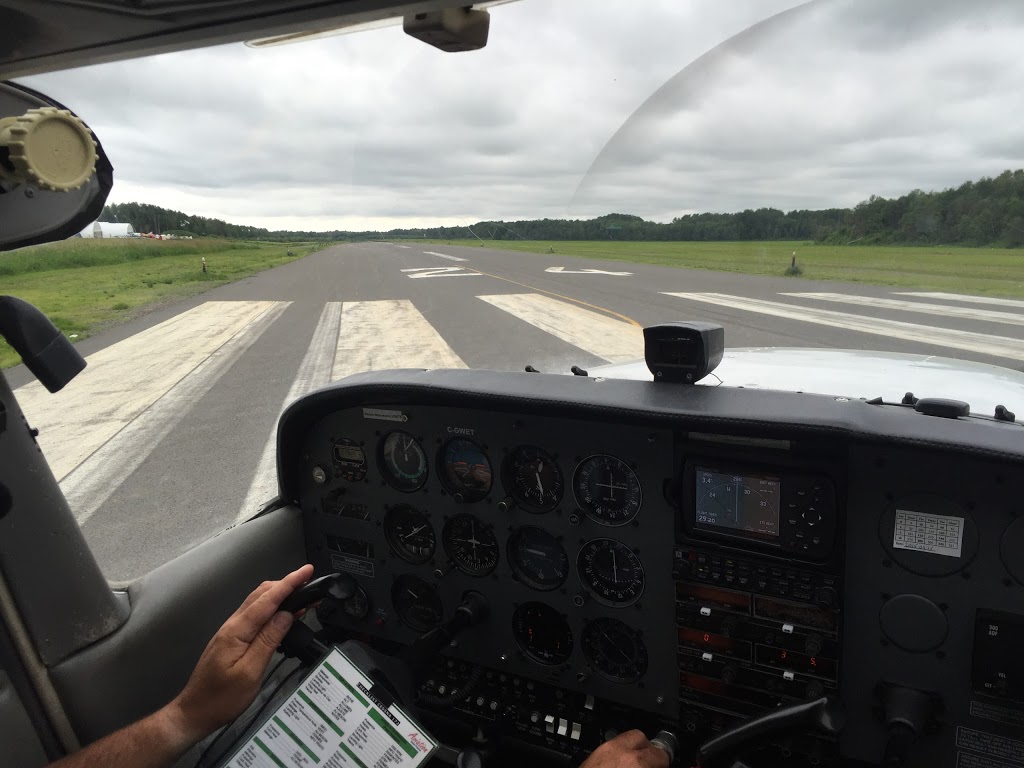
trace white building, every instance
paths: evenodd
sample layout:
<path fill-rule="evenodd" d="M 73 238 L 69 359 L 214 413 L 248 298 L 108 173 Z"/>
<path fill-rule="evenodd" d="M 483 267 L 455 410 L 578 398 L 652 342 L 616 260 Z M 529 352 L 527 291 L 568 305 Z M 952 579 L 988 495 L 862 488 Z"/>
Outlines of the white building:
<path fill-rule="evenodd" d="M 97 221 L 84 229 L 79 235 L 84 238 L 120 238 L 133 237 L 137 236 L 130 223 L 122 223 Z"/>

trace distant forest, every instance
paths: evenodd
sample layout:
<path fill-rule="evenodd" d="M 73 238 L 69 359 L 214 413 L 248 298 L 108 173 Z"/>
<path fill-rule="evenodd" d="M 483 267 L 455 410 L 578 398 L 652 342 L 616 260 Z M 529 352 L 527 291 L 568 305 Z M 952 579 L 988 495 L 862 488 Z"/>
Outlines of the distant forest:
<path fill-rule="evenodd" d="M 110 204 L 103 209 L 101 220 L 127 222 L 138 232 L 185 232 L 198 236 L 287 241 L 306 240 L 335 241 L 412 238 L 506 240 L 599 240 L 668 241 L 811 240 L 834 244 L 889 244 L 1024 247 L 1024 171 L 1020 169 L 937 192 L 914 191 L 893 200 L 874 196 L 852 208 L 784 211 L 770 207 L 731 213 L 684 214 L 668 223 L 651 222 L 629 214 L 611 214 L 588 220 L 547 219 L 520 221 L 482 221 L 470 226 L 404 229 L 381 232 L 350 232 L 270 231 L 138 203 Z"/>

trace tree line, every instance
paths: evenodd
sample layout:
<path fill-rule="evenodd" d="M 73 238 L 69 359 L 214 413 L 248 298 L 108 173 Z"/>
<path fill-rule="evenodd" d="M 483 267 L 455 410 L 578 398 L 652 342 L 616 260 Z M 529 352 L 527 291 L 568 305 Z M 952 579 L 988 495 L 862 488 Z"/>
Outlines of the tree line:
<path fill-rule="evenodd" d="M 198 236 L 264 240 L 283 242 L 311 239 L 341 241 L 414 238 L 504 240 L 599 240 L 672 241 L 809 240 L 837 244 L 895 244 L 1024 247 L 1024 170 L 1016 170 L 936 192 L 913 191 L 896 199 L 874 196 L 851 208 L 785 211 L 769 207 L 730 213 L 684 214 L 667 223 L 651 222 L 630 214 L 611 214 L 588 220 L 545 219 L 518 221 L 482 221 L 468 226 L 396 229 L 388 231 L 270 231 L 263 228 L 231 224 L 224 221 L 138 203 L 110 204 L 103 209 L 102 220 L 129 222 L 137 232 L 185 232 Z"/>

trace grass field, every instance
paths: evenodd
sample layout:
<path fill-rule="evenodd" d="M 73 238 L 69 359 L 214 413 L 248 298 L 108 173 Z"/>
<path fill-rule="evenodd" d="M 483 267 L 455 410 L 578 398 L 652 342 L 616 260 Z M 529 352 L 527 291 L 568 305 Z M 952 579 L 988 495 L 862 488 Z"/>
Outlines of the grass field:
<path fill-rule="evenodd" d="M 0 254 L 0 293 L 13 295 L 39 306 L 61 331 L 80 340 L 101 330 L 137 316 L 149 308 L 179 300 L 288 262 L 317 250 L 318 246 L 310 243 L 277 244 L 215 240 L 180 240 L 160 241 L 144 239 L 106 240 L 74 239 Z M 11 347 L 0 338 L 0 368 L 17 364 L 20 360 Z M 201 257 L 206 257 L 208 272 L 202 273 Z"/>
<path fill-rule="evenodd" d="M 782 276 L 789 265 L 792 253 L 796 252 L 803 278 L 859 282 L 913 289 L 1024 297 L 1024 249 L 941 247 L 857 246 L 830 246 L 807 242 L 719 242 L 483 241 L 483 247 L 667 266 Z M 424 243 L 482 246 L 479 240 L 431 240 Z"/>

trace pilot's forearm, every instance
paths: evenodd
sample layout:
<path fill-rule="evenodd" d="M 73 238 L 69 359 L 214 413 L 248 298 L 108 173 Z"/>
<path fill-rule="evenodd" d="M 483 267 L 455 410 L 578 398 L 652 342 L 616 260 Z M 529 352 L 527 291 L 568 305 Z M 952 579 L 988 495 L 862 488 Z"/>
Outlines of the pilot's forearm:
<path fill-rule="evenodd" d="M 172 703 L 149 716 L 93 743 L 78 752 L 52 764 L 51 768 L 84 768 L 88 766 L 103 766 L 107 768 L 165 768 L 173 764 L 195 741 L 187 728 L 182 727 L 176 705 Z"/>

